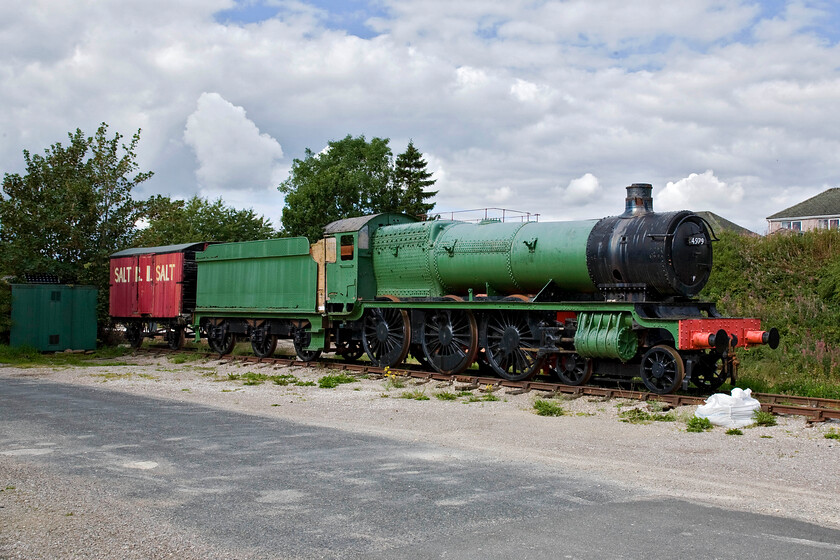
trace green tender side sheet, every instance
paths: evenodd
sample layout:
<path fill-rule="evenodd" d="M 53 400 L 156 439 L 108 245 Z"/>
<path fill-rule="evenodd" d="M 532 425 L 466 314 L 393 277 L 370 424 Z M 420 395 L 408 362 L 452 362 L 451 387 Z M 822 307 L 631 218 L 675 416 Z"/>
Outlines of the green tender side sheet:
<path fill-rule="evenodd" d="M 210 245 L 205 252 L 195 255 L 198 266 L 197 307 L 205 311 L 212 309 L 237 309 L 269 313 L 280 310 L 316 310 L 317 284 L 317 265 L 310 255 L 309 242 L 305 237 Z"/>

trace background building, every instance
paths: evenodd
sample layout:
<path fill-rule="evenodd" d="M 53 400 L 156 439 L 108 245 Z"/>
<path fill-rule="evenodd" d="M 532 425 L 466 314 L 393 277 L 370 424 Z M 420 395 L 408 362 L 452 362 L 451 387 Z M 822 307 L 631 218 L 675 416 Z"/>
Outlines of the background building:
<path fill-rule="evenodd" d="M 822 193 L 767 217 L 769 234 L 780 230 L 807 231 L 817 229 L 840 229 L 840 188 L 830 188 Z"/>

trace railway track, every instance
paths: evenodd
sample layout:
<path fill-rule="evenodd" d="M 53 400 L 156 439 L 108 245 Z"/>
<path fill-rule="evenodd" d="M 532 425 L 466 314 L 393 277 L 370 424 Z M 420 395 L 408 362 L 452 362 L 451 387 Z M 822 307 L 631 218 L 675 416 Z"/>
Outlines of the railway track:
<path fill-rule="evenodd" d="M 506 388 L 512 394 L 536 391 L 577 396 L 593 396 L 607 399 L 622 398 L 644 401 L 657 401 L 676 406 L 704 404 L 706 397 L 682 394 L 659 394 L 629 389 L 587 385 L 581 386 L 571 386 L 554 382 L 537 380 L 511 381 L 500 378 L 466 374 L 449 375 L 412 368 L 384 368 L 365 363 L 349 363 L 326 359 L 304 362 L 293 357 L 277 357 L 263 358 L 247 355 L 236 356 L 229 354 L 221 356 L 215 353 L 200 352 L 196 350 L 173 350 L 169 348 L 155 346 L 138 349 L 142 352 L 156 354 L 199 353 L 208 359 L 225 360 L 235 362 L 316 368 L 339 368 L 360 374 L 395 375 L 429 381 L 456 382 L 475 388 L 488 385 L 498 388 Z M 775 414 L 802 415 L 810 423 L 833 419 L 840 420 L 840 400 L 764 393 L 751 393 L 761 404 L 762 410 Z"/>

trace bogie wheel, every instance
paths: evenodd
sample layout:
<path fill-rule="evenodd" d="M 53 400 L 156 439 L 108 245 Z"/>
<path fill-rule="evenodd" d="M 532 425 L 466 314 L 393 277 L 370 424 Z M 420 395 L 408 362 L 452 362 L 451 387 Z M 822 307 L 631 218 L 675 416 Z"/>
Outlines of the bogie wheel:
<path fill-rule="evenodd" d="M 295 331 L 293 338 L 293 343 L 296 354 L 299 360 L 306 362 L 316 361 L 321 356 L 322 350 L 306 350 L 311 341 L 311 333 L 304 328 L 300 328 Z"/>
<path fill-rule="evenodd" d="M 551 369 L 551 373 L 564 384 L 575 386 L 583 385 L 589 382 L 592 376 L 593 370 L 592 360 L 588 358 L 584 358 L 576 353 L 560 355 L 555 368 Z"/>
<path fill-rule="evenodd" d="M 394 366 L 402 363 L 408 354 L 411 336 L 408 313 L 404 310 L 392 308 L 372 308 L 365 311 L 363 319 L 363 343 L 365 351 L 373 364 L 379 367 Z"/>
<path fill-rule="evenodd" d="M 208 335 L 208 343 L 211 349 L 221 355 L 229 354 L 233 351 L 236 341 L 233 333 L 229 332 L 227 327 L 224 323 L 214 327 L 212 327 Z"/>
<path fill-rule="evenodd" d="M 176 326 L 167 328 L 166 335 L 166 340 L 170 349 L 175 350 L 180 350 L 184 346 L 185 340 L 185 330 L 183 326 Z"/>
<path fill-rule="evenodd" d="M 685 371 L 683 359 L 675 349 L 666 345 L 658 345 L 648 350 L 641 359 L 640 374 L 645 385 L 652 393 L 665 394 L 675 391 L 682 383 Z"/>
<path fill-rule="evenodd" d="M 456 374 L 462 372 L 474 362 L 478 349 L 478 331 L 475 319 L 472 313 L 467 310 L 450 310 L 444 309 L 427 313 L 423 324 L 422 341 L 423 352 L 426 359 L 435 370 L 444 374 Z"/>
<path fill-rule="evenodd" d="M 125 338 L 132 348 L 138 348 L 142 345 L 143 339 L 143 327 L 142 323 L 135 321 L 125 324 Z"/>
<path fill-rule="evenodd" d="M 276 335 L 270 334 L 263 330 L 259 330 L 255 329 L 252 333 L 251 338 L 251 343 L 252 349 L 255 355 L 260 358 L 264 358 L 272 356 L 276 349 L 277 343 L 277 339 Z"/>
<path fill-rule="evenodd" d="M 337 345 L 336 352 L 338 354 L 346 361 L 353 362 L 359 359 L 364 354 L 364 350 L 360 341 L 356 340 L 352 340 L 348 341 L 343 341 Z"/>
<path fill-rule="evenodd" d="M 705 392 L 714 392 L 724 383 L 728 375 L 724 370 L 723 361 L 720 355 L 709 353 L 700 356 L 694 366 L 692 372 L 691 380 L 693 384 Z"/>
<path fill-rule="evenodd" d="M 501 311 L 489 314 L 484 323 L 485 338 L 487 343 L 485 351 L 487 363 L 497 375 L 509 380 L 516 381 L 527 379 L 533 376 L 541 367 L 544 361 L 544 357 L 538 357 L 539 338 L 533 335 L 530 328 L 527 313 Z"/>

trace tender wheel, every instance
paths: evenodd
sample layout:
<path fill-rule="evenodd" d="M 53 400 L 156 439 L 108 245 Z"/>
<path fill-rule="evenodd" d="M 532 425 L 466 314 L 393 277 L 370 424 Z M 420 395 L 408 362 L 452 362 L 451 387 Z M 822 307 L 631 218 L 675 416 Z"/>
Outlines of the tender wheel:
<path fill-rule="evenodd" d="M 167 328 L 166 335 L 166 340 L 170 349 L 175 350 L 180 350 L 184 346 L 185 340 L 185 329 L 181 326 L 174 326 L 176 327 Z"/>
<path fill-rule="evenodd" d="M 556 367 L 551 369 L 551 373 L 564 384 L 575 386 L 583 385 L 589 382 L 592 376 L 593 370 L 592 360 L 574 353 L 560 355 Z"/>
<path fill-rule="evenodd" d="M 277 339 L 276 335 L 270 334 L 262 330 L 255 329 L 252 333 L 251 338 L 251 343 L 252 349 L 255 355 L 260 358 L 264 358 L 272 356 L 276 349 L 277 343 Z"/>
<path fill-rule="evenodd" d="M 640 369 L 640 375 L 646 387 L 653 393 L 662 394 L 670 393 L 677 389 L 683 381 L 685 371 L 683 359 L 674 348 L 664 345 L 658 345 L 647 351 L 642 358 Z"/>
<path fill-rule="evenodd" d="M 211 349 L 221 355 L 228 354 L 232 352 L 236 342 L 233 333 L 229 332 L 227 327 L 224 323 L 215 327 L 211 327 L 208 336 L 208 343 Z"/>
<path fill-rule="evenodd" d="M 539 339 L 532 334 L 528 321 L 528 317 L 526 313 L 506 312 L 489 313 L 484 325 L 487 344 L 485 353 L 488 364 L 496 374 L 506 379 L 516 381 L 530 378 L 541 368 L 544 358 L 538 357 Z"/>
<path fill-rule="evenodd" d="M 349 341 L 343 341 L 337 345 L 336 353 L 340 355 L 344 360 L 352 362 L 357 360 L 365 353 L 361 341 L 351 340 Z"/>
<path fill-rule="evenodd" d="M 125 329 L 125 338 L 126 340 L 132 348 L 138 348 L 142 345 L 143 339 L 143 327 L 141 322 L 131 322 L 126 324 Z"/>
<path fill-rule="evenodd" d="M 296 354 L 299 360 L 306 362 L 315 361 L 321 356 L 322 350 L 306 350 L 311 341 L 311 333 L 302 328 L 295 330 L 293 339 L 293 343 Z"/>
<path fill-rule="evenodd" d="M 717 390 L 726 380 L 728 374 L 724 372 L 723 361 L 720 355 L 710 353 L 701 355 L 693 367 L 691 380 L 694 385 L 704 391 L 713 392 Z"/>
<path fill-rule="evenodd" d="M 404 361 L 408 353 L 410 344 L 410 326 L 408 314 L 405 310 L 390 308 L 374 308 L 366 310 L 363 319 L 363 342 L 364 348 L 371 362 L 375 365 L 381 367 L 398 365 Z"/>
<path fill-rule="evenodd" d="M 478 349 L 478 330 L 474 316 L 470 311 L 452 310 L 439 310 L 426 314 L 423 326 L 422 339 L 423 352 L 426 359 L 436 371 L 446 374 L 457 374 L 469 367 L 475 359 Z"/>

